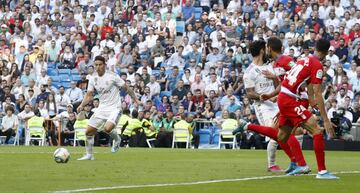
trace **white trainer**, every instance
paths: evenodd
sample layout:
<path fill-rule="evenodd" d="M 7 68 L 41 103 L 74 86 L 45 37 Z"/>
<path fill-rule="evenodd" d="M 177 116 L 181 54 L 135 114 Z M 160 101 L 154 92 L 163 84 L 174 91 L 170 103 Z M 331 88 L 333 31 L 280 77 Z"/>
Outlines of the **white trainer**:
<path fill-rule="evenodd" d="M 89 154 L 87 154 L 82 157 L 76 160 L 80 161 L 89 160 L 94 160 L 94 156 Z"/>
<path fill-rule="evenodd" d="M 112 147 L 111 150 L 112 153 L 116 153 L 120 148 L 120 146 L 121 140 L 117 141 L 114 142 Z"/>

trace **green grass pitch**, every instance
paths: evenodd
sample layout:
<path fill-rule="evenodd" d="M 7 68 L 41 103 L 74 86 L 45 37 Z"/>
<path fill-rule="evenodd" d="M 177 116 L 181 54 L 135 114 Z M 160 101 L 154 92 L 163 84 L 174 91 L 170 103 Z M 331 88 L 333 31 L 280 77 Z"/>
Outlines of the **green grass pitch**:
<path fill-rule="evenodd" d="M 67 147 L 72 156 L 68 164 L 58 164 L 53 161 L 52 154 L 57 147 L 24 147 L 0 146 L 0 192 L 7 193 L 16 192 L 48 192 L 118 186 L 179 183 L 231 179 L 237 179 L 266 176 L 277 176 L 282 174 L 273 174 L 266 172 L 266 151 L 258 150 L 196 150 L 174 149 L 121 149 L 117 154 L 110 154 L 110 148 L 95 148 L 95 161 L 76 161 L 84 151 L 84 147 Z M 260 192 L 273 193 L 291 192 L 298 193 L 353 193 L 360 193 L 360 173 L 343 173 L 338 175 L 341 180 L 316 180 L 314 175 L 274 178 L 189 185 L 182 185 L 155 187 L 137 187 L 122 189 L 116 189 L 90 190 L 89 192 L 163 193 L 211 193 L 244 192 L 256 193 Z M 333 172 L 360 171 L 360 152 L 342 152 L 326 151 L 328 169 Z M 315 175 L 316 171 L 315 157 L 313 151 L 304 151 L 305 157 Z M 288 166 L 288 161 L 283 152 L 278 150 L 277 156 L 279 165 L 284 168 Z"/>

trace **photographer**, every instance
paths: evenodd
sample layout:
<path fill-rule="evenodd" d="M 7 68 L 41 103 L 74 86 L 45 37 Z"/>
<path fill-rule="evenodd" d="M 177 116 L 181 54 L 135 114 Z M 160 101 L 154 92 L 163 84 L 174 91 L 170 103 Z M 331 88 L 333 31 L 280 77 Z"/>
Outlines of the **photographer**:
<path fill-rule="evenodd" d="M 352 114 L 343 107 L 339 107 L 335 112 L 334 110 L 331 117 L 328 117 L 332 120 L 331 121 L 335 126 L 335 130 L 336 138 L 347 141 L 352 141 L 355 139 L 354 138 L 350 133 L 350 131 L 352 127 L 352 118 L 353 120 Z"/>

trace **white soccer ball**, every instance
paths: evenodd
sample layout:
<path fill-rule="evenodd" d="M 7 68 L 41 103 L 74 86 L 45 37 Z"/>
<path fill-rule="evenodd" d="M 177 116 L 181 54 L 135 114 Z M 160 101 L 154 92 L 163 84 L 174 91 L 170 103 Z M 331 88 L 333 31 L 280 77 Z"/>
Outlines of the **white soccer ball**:
<path fill-rule="evenodd" d="M 63 148 L 59 148 L 57 149 L 56 149 L 53 156 L 54 156 L 54 158 L 55 162 L 60 163 L 66 163 L 68 162 L 70 158 L 70 154 L 67 149 Z"/>

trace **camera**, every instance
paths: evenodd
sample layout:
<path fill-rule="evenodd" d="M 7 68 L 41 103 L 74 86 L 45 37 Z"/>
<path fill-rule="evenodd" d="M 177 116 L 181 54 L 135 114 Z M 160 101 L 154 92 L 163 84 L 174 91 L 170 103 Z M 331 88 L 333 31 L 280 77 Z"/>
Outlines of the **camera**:
<path fill-rule="evenodd" d="M 331 122 L 335 125 L 337 126 L 334 129 L 336 138 L 338 138 L 342 136 L 343 127 L 342 126 L 342 120 L 344 117 L 345 113 L 345 109 L 343 108 L 339 108 L 338 110 L 333 112 L 333 118 L 331 118 Z"/>

